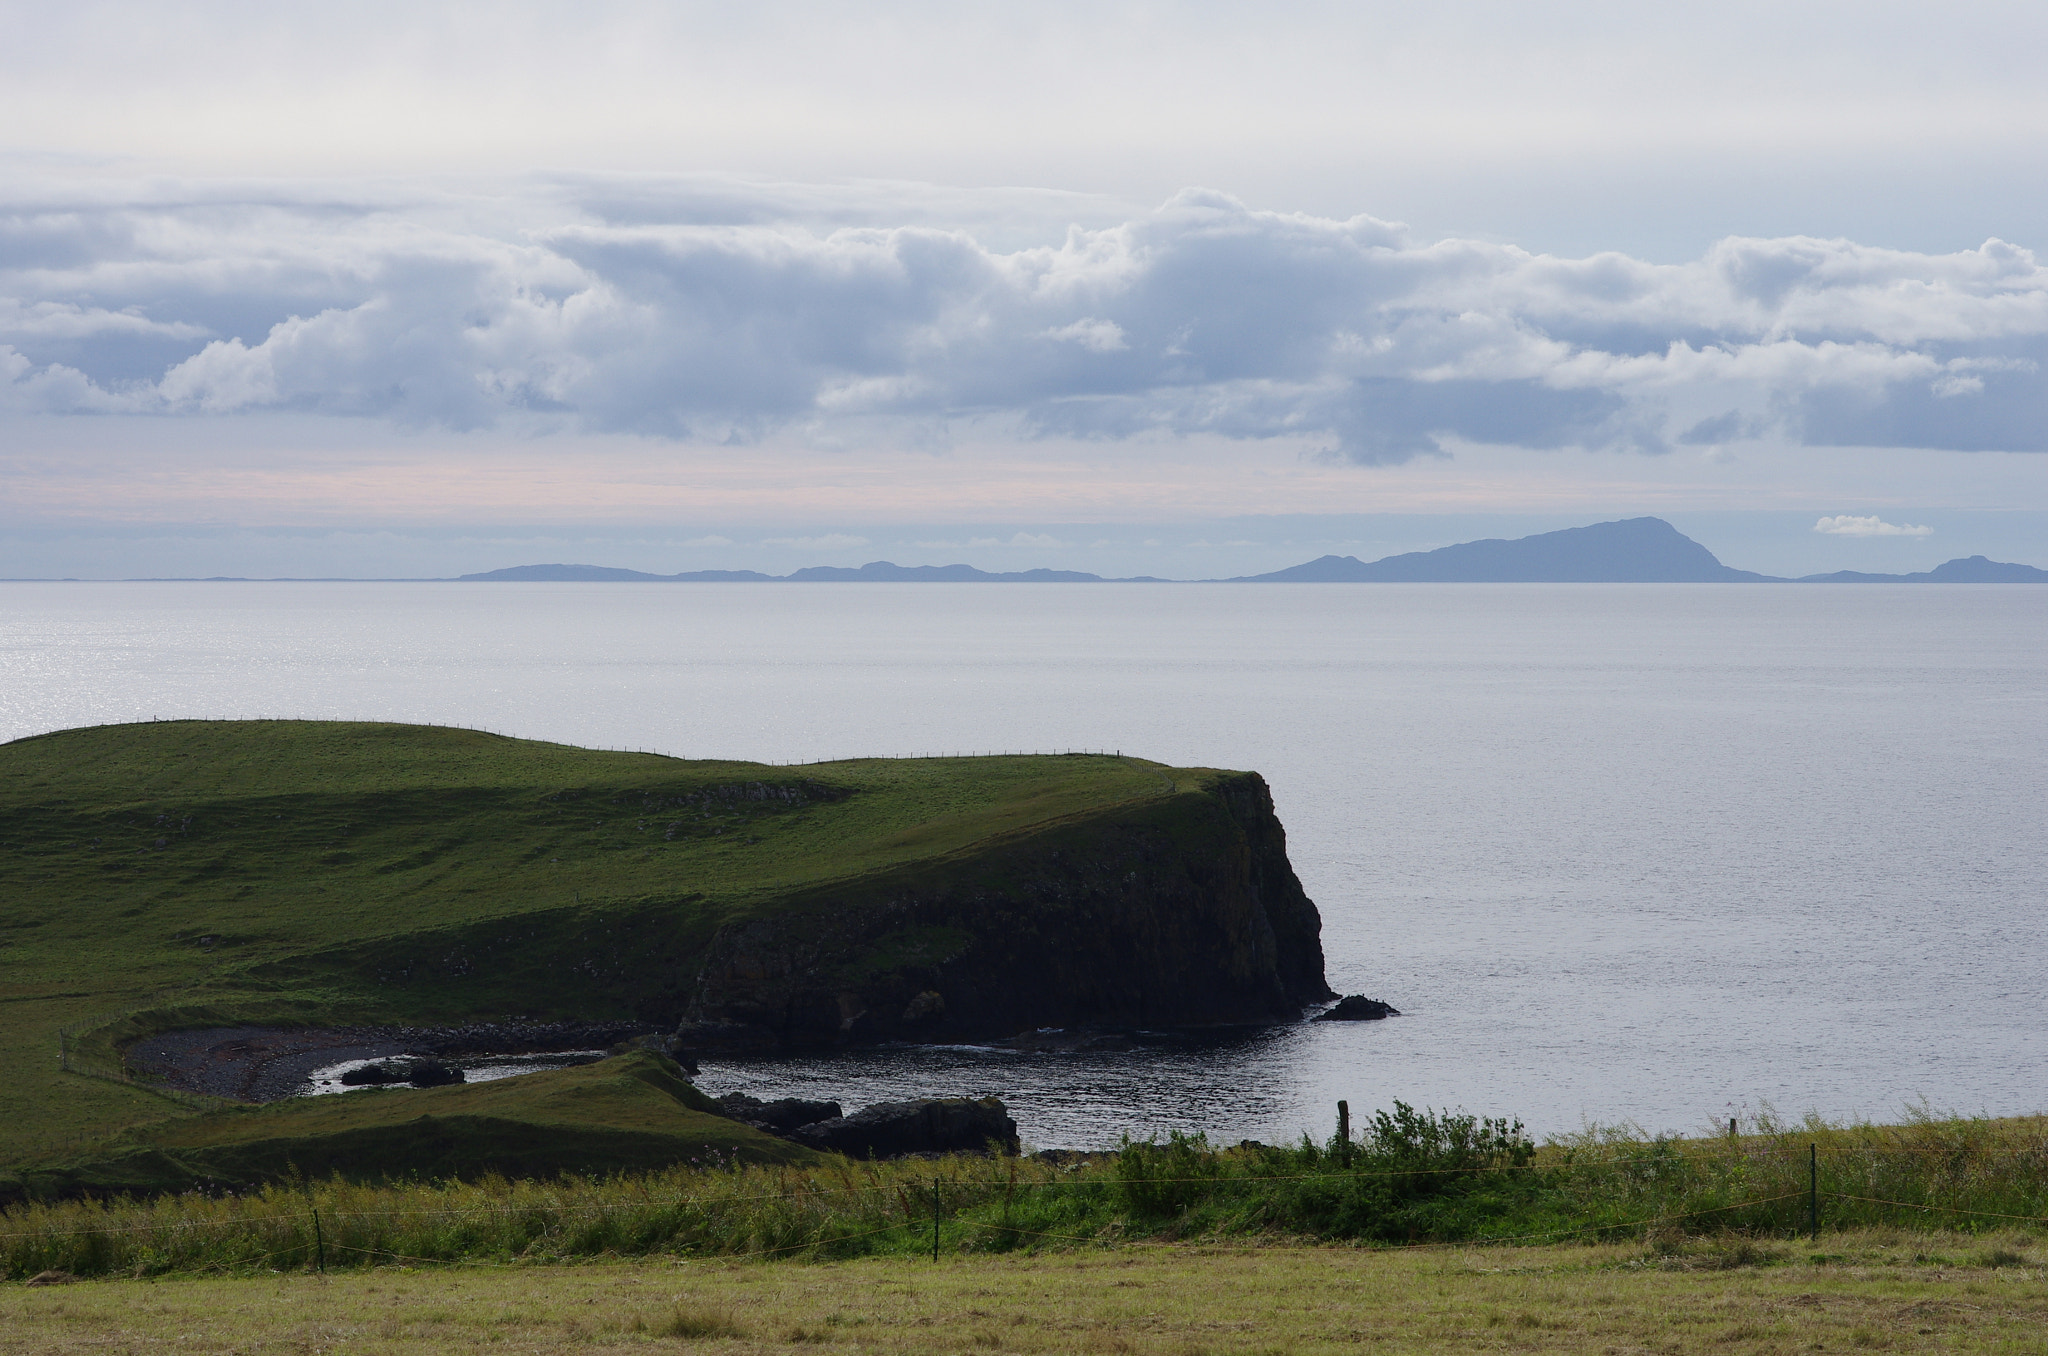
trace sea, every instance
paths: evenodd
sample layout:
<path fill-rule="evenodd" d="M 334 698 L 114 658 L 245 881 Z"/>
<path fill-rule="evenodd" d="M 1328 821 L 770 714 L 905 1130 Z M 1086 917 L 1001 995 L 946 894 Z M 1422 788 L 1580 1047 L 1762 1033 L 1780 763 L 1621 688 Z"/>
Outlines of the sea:
<path fill-rule="evenodd" d="M 598 747 L 787 762 L 881 755 L 1105 749 L 1177 764 L 1258 770 L 1270 783 L 1298 874 L 1320 909 L 1331 985 L 1393 1003 L 1398 1018 L 1142 1038 L 1134 1050 L 1030 1054 L 982 1047 L 872 1049 L 820 1057 L 705 1065 L 706 1090 L 838 1098 L 847 1107 L 917 1095 L 999 1095 L 1033 1147 L 1095 1148 L 1178 1129 L 1226 1143 L 1329 1135 L 1340 1098 L 1358 1121 L 1395 1104 L 1520 1120 L 1539 1139 L 1612 1129 L 1691 1134 L 1756 1122 L 2048 1111 L 2048 588 L 2020 586 L 164 583 L 0 583 L 0 737 L 150 718 L 303 717 L 437 722 Z"/>

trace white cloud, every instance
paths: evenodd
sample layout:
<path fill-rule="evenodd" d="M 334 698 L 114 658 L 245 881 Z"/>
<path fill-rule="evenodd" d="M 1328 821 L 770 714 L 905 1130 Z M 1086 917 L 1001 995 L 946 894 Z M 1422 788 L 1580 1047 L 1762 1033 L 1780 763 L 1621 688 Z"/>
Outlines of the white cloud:
<path fill-rule="evenodd" d="M 1085 317 L 1070 324 L 1046 330 L 1045 337 L 1056 340 L 1073 342 L 1090 351 L 1101 353 L 1121 351 L 1129 347 L 1124 331 L 1116 323 L 1094 317 Z"/>
<path fill-rule="evenodd" d="M 1932 535 L 1934 529 L 1928 526 L 1891 524 L 1876 516 L 1835 515 L 1819 517 L 1813 528 L 1814 532 L 1832 535 L 1859 537 L 1895 536 L 1902 537 L 1922 537 Z"/>
<path fill-rule="evenodd" d="M 1000 248 L 968 230 L 924 225 L 818 227 L 789 219 L 790 189 L 665 200 L 647 180 L 534 181 L 490 196 L 332 186 L 301 192 L 220 184 L 0 200 L 0 402 L 19 410 L 219 417 L 272 409 L 454 429 L 579 430 L 741 444 L 793 427 L 823 447 L 863 420 L 890 419 L 939 448 L 945 427 L 996 418 L 1079 440 L 1207 433 L 1238 439 L 1306 438 L 1355 463 L 1396 463 L 1480 444 L 1644 450 L 1745 443 L 2048 451 L 2048 272 L 2029 251 L 2001 242 L 1935 256 L 1812 238 L 1723 240 L 1693 261 L 1659 265 L 1613 253 L 1571 260 L 1470 240 L 1420 241 L 1392 223 L 1254 210 L 1223 194 L 1195 190 L 1114 226 L 1070 229 L 1058 243 Z"/>

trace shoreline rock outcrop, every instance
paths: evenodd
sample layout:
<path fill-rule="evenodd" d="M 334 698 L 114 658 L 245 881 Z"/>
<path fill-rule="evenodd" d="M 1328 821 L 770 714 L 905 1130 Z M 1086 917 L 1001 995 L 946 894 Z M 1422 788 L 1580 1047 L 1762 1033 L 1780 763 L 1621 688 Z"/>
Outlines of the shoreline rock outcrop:
<path fill-rule="evenodd" d="M 740 1091 L 713 1098 L 725 1114 L 756 1128 L 787 1137 L 809 1125 L 839 1118 L 844 1114 L 840 1102 L 792 1098 L 763 1101 Z"/>
<path fill-rule="evenodd" d="M 1331 1008 L 1311 1019 L 1318 1022 L 1341 1021 L 1363 1021 L 1380 1020 L 1393 1015 L 1400 1015 L 1399 1010 L 1388 1003 L 1361 995 L 1350 995 L 1343 998 Z"/>
<path fill-rule="evenodd" d="M 856 1159 L 892 1158 L 916 1155 L 987 1151 L 992 1146 L 1000 1152 L 1014 1155 L 1020 1150 L 1017 1128 L 1000 1099 L 988 1097 L 979 1099 L 945 1098 L 874 1104 L 848 1115 L 798 1127 L 789 1137 L 812 1148 L 841 1153 Z"/>

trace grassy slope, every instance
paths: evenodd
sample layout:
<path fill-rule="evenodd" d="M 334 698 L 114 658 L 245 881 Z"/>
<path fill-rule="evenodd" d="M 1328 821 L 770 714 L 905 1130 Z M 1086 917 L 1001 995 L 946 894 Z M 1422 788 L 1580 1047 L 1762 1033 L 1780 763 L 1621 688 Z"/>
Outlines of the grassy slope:
<path fill-rule="evenodd" d="M 59 1072 L 58 1028 L 126 1009 L 180 1007 L 195 1017 L 434 1021 L 488 1015 L 606 1016 L 606 986 L 594 978 L 585 991 L 537 992 L 526 975 L 482 973 L 463 986 L 381 986 L 359 971 L 365 946 L 387 960 L 405 956 L 410 936 L 439 937 L 507 916 L 533 920 L 534 951 L 546 952 L 550 938 L 657 918 L 663 943 L 685 954 L 723 923 L 767 906 L 792 890 L 946 855 L 1057 819 L 1197 788 L 1207 775 L 1113 756 L 850 761 L 790 768 L 593 751 L 452 729 L 359 723 L 182 721 L 64 731 L 0 746 L 0 1155 L 0 1166 L 74 1154 L 82 1138 L 181 1112 L 145 1091 Z M 823 784 L 839 797 L 799 805 L 726 799 L 679 805 L 708 787 Z"/>
<path fill-rule="evenodd" d="M 2048 1310 L 2039 1264 L 1993 1266 L 1949 1238 L 1888 1233 L 1827 1239 L 1832 1258 L 1729 1267 L 1710 1257 L 1677 1257 L 1635 1245 L 1557 1248 L 1461 1248 L 1364 1254 L 1345 1248 L 1201 1247 L 930 1260 L 878 1259 L 818 1266 L 677 1263 L 671 1259 L 565 1267 L 522 1266 L 141 1281 L 109 1280 L 64 1287 L 0 1289 L 0 1353 L 160 1352 L 223 1353 L 286 1349 L 438 1354 L 494 1349 L 586 1355 L 614 1352 L 1122 1353 L 1126 1356 L 1518 1352 L 1533 1353 L 1858 1351 L 2039 1353 Z"/>
<path fill-rule="evenodd" d="M 551 1177 L 564 1171 L 585 1175 L 656 1170 L 680 1161 L 803 1164 L 819 1162 L 819 1155 L 721 1116 L 669 1060 L 648 1052 L 637 1052 L 596 1064 L 474 1084 L 423 1090 L 375 1089 L 253 1107 L 235 1107 L 140 1127 L 123 1150 L 85 1166 L 81 1184 L 103 1191 L 133 1188 L 153 1191 L 187 1189 L 204 1182 L 243 1185 L 303 1175 L 319 1181 L 339 1172 L 358 1179 L 394 1169 L 425 1178 L 474 1178 L 488 1174 Z"/>

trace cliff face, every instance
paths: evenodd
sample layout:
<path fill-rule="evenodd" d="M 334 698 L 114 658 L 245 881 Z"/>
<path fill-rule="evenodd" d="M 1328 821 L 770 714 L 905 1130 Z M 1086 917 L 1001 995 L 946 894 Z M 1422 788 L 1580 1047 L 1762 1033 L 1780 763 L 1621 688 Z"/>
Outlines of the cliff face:
<path fill-rule="evenodd" d="M 1267 787 L 1257 774 L 1221 773 L 1194 790 L 1059 821 L 953 858 L 818 890 L 767 916 L 730 925 L 713 935 L 687 1011 L 703 1045 L 765 1043 L 796 1048 L 885 1039 L 932 1041 L 1005 1037 L 1040 1027 L 1099 1026 L 1161 1027 L 1284 1020 L 1331 994 L 1324 980 L 1319 914 L 1293 872 Z"/>

